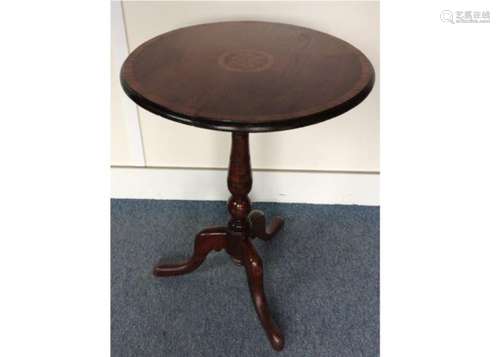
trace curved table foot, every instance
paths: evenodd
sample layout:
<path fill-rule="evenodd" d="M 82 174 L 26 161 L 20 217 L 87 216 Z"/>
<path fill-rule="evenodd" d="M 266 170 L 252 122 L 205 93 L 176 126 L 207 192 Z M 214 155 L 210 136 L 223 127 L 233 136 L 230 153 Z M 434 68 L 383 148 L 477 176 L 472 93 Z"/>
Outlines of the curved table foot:
<path fill-rule="evenodd" d="M 213 250 L 218 251 L 226 247 L 227 241 L 227 228 L 222 226 L 218 227 L 206 228 L 197 234 L 194 245 L 194 252 L 191 258 L 183 263 L 171 265 L 169 264 L 160 264 L 155 267 L 153 273 L 155 276 L 160 277 L 172 276 L 184 274 L 191 272 L 200 266 L 203 262 L 208 254 Z"/>
<path fill-rule="evenodd" d="M 266 225 L 266 221 L 265 216 L 263 212 L 259 210 L 252 210 L 248 216 L 249 221 L 251 226 L 251 234 L 252 238 L 259 238 L 266 241 L 271 239 L 275 234 L 277 234 L 284 224 L 283 218 L 279 217 L 274 217 L 271 222 L 271 223 L 267 229 Z"/>
<path fill-rule="evenodd" d="M 258 255 L 250 240 L 245 239 L 242 241 L 243 249 L 243 263 L 247 272 L 248 282 L 254 305 L 259 318 L 264 329 L 273 348 L 278 351 L 282 350 L 284 346 L 284 338 L 276 325 L 272 319 L 269 311 L 263 287 L 263 267 L 261 259 Z"/>

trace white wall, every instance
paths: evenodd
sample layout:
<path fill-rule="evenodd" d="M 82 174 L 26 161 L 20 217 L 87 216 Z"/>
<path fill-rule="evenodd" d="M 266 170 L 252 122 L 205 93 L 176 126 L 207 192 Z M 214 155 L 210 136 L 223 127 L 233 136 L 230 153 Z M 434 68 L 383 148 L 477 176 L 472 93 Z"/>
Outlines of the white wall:
<path fill-rule="evenodd" d="M 379 2 L 336 2 L 165 2 L 127 1 L 122 3 L 123 11 L 123 22 L 130 51 L 148 39 L 167 31 L 180 27 L 207 22 L 250 19 L 291 23 L 333 34 L 351 43 L 364 52 L 373 64 L 377 75 L 379 66 Z M 366 200 L 344 200 L 337 194 L 327 195 L 331 199 L 326 203 L 360 203 L 377 204 L 373 197 L 378 197 L 378 185 L 373 186 L 374 178 L 369 176 L 379 172 L 379 82 L 377 77 L 375 87 L 367 99 L 357 107 L 335 119 L 305 128 L 281 132 L 250 135 L 253 169 L 304 171 L 314 171 L 331 176 L 339 173 L 353 175 L 359 174 L 370 182 L 367 187 L 377 191 Z M 131 115 L 123 121 L 123 100 L 119 103 L 120 94 L 112 97 L 112 166 L 141 166 L 149 168 L 226 168 L 229 154 L 230 140 L 229 133 L 201 129 L 175 123 L 150 113 L 140 108 L 136 117 L 138 134 L 134 136 Z M 112 193 L 117 196 L 142 195 L 137 192 L 120 191 Z M 114 52 L 123 51 L 123 45 L 112 40 Z M 112 92 L 121 90 L 117 83 L 118 77 L 113 76 Z M 118 72 L 122 54 L 112 67 L 113 72 Z M 150 183 L 142 175 L 137 186 Z M 129 170 L 129 175 L 141 175 L 139 170 Z M 112 16 L 112 26 L 116 28 L 119 22 Z M 322 199 L 311 197 L 310 202 L 324 202 Z M 169 198 L 169 194 L 164 191 L 157 196 Z M 295 201 L 293 191 L 288 200 Z M 297 197 L 297 201 L 309 200 Z M 203 199 L 211 196 L 198 197 Z M 138 159 L 143 154 L 143 160 Z"/>
<path fill-rule="evenodd" d="M 142 134 L 138 112 L 138 108 L 125 94 L 121 87 L 119 77 L 120 68 L 130 51 L 128 43 L 126 26 L 124 20 L 121 1 L 113 1 L 111 4 L 111 41 L 112 45 L 111 54 L 111 157 L 112 165 L 135 166 L 145 166 L 145 159 L 142 138 Z"/>

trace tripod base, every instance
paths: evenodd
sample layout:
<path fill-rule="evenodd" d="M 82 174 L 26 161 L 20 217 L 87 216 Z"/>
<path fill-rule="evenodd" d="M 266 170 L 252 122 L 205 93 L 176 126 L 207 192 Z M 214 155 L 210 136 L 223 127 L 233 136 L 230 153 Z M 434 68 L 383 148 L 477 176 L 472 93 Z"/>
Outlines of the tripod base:
<path fill-rule="evenodd" d="M 257 314 L 273 348 L 278 351 L 282 350 L 284 346 L 284 338 L 271 317 L 263 288 L 263 264 L 251 240 L 255 238 L 270 240 L 282 227 L 284 223 L 283 219 L 279 217 L 274 218 L 267 229 L 264 214 L 258 210 L 252 210 L 247 218 L 249 228 L 244 232 L 235 232 L 225 226 L 212 227 L 203 230 L 196 235 L 193 256 L 188 260 L 176 265 L 163 264 L 157 265 L 154 269 L 154 275 L 158 277 L 165 277 L 185 274 L 193 271 L 201 265 L 211 251 L 218 251 L 225 249 L 236 264 L 244 266 L 247 274 L 249 288 Z"/>

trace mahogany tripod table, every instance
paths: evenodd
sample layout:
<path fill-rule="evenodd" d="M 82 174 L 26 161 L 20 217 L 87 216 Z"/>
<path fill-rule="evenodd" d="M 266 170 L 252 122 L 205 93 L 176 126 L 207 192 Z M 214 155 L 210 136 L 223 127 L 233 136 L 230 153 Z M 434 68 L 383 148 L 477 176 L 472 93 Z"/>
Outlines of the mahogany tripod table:
<path fill-rule="evenodd" d="M 284 224 L 283 218 L 275 217 L 267 228 L 262 211 L 252 210 L 248 196 L 252 183 L 248 137 L 250 132 L 265 132 L 291 129 L 310 125 L 338 116 L 359 104 L 370 92 L 374 83 L 374 70 L 367 57 L 350 44 L 333 36 L 306 28 L 276 23 L 245 21 L 205 24 L 178 29 L 158 36 L 142 44 L 129 55 L 121 70 L 121 83 L 128 96 L 143 108 L 168 119 L 203 128 L 233 132 L 227 184 L 232 197 L 228 200 L 229 221 L 227 225 L 204 229 L 196 235 L 193 256 L 188 261 L 174 265 L 156 265 L 153 273 L 159 277 L 174 276 L 191 272 L 200 266 L 210 252 L 224 249 L 236 264 L 244 266 L 256 311 L 272 346 L 276 351 L 284 348 L 284 337 L 270 315 L 263 288 L 263 267 L 262 262 L 251 241 L 255 238 L 270 240 Z"/>

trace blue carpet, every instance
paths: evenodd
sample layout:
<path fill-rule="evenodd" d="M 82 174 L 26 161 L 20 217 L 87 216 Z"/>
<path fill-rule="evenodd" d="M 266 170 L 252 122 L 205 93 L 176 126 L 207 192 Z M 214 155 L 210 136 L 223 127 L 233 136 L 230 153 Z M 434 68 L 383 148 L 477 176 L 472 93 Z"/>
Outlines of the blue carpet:
<path fill-rule="evenodd" d="M 154 278 L 151 273 L 153 265 L 162 257 L 174 262 L 190 257 L 196 231 L 211 225 L 225 225 L 227 218 L 225 202 L 140 200 L 113 200 L 111 204 L 111 321 L 111 351 L 113 357 L 137 357 L 170 356 L 203 357 L 222 356 L 373 357 L 379 354 L 379 208 L 362 206 L 255 203 L 254 208 L 263 209 L 267 216 L 280 215 L 285 218 L 285 227 L 271 242 L 253 241 L 264 263 L 264 286 L 272 314 L 285 337 L 285 349 L 280 353 L 273 351 L 259 322 L 249 293 L 244 268 L 234 265 L 224 251 L 210 254 L 204 264 L 192 274 L 166 278 Z"/>

